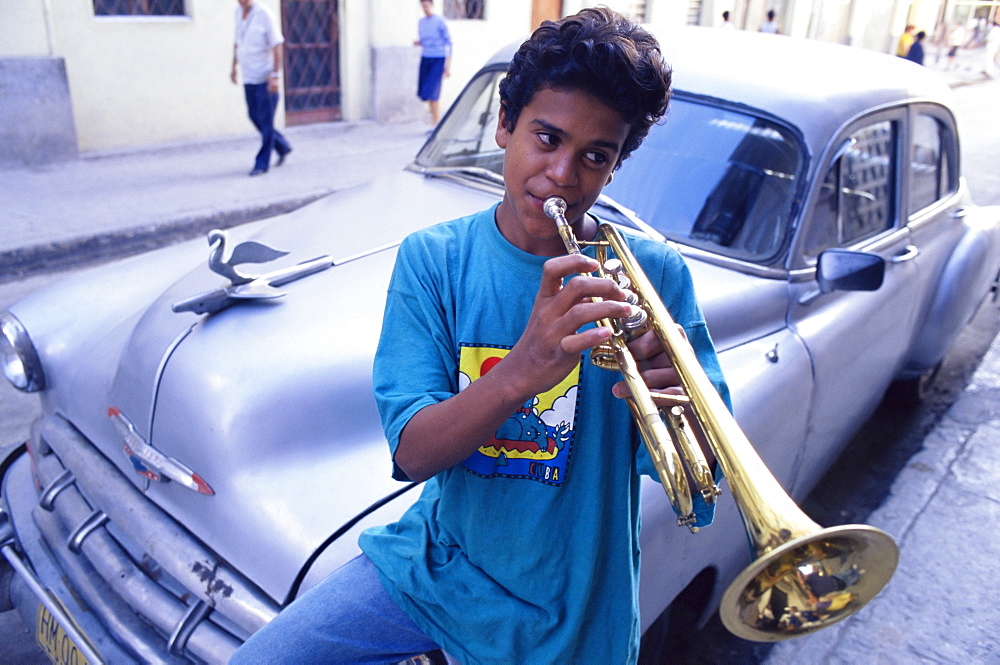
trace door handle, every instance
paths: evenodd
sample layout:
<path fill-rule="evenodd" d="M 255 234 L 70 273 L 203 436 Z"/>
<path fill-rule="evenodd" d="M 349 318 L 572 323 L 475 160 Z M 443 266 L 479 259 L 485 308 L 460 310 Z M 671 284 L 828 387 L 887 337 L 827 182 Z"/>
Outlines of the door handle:
<path fill-rule="evenodd" d="M 911 260 L 919 254 L 919 249 L 913 245 L 908 245 L 905 249 L 891 258 L 890 262 L 894 264 L 901 263 Z"/>

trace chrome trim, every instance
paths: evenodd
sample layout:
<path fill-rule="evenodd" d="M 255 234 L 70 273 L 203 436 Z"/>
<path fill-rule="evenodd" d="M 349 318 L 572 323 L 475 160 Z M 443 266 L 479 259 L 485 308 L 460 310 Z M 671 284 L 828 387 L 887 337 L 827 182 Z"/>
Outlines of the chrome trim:
<path fill-rule="evenodd" d="M 36 349 L 26 329 L 17 317 L 8 311 L 0 311 L 0 333 L 17 355 L 17 357 L 23 368 L 26 384 L 22 386 L 17 385 L 10 381 L 13 386 L 20 391 L 28 393 L 42 391 L 46 385 L 45 375 Z"/>
<path fill-rule="evenodd" d="M 52 511 L 56 497 L 64 490 L 75 482 L 75 478 L 71 471 L 66 469 L 46 485 L 39 498 L 39 506 L 45 510 Z"/>
<path fill-rule="evenodd" d="M 919 253 L 919 249 L 913 245 L 907 245 L 905 249 L 902 252 L 891 257 L 890 263 L 895 264 L 902 263 L 914 259 Z"/>
<path fill-rule="evenodd" d="M 163 664 L 188 663 L 173 657 L 165 657 L 156 646 L 163 643 L 163 638 L 148 621 L 149 609 L 159 605 L 155 596 L 146 597 L 144 611 L 140 612 L 130 603 L 119 595 L 121 589 L 110 587 L 102 575 L 91 566 L 86 557 L 73 555 L 63 547 L 52 547 L 51 543 L 61 543 L 66 536 L 59 519 L 55 514 L 36 509 L 32 514 L 35 524 L 53 556 L 66 584 L 71 587 L 73 595 L 93 613 L 109 633 L 141 662 L 152 664 Z M 149 586 L 157 586 L 150 581 Z"/>
<path fill-rule="evenodd" d="M 733 258 L 720 255 L 713 252 L 687 245 L 680 241 L 673 241 L 682 255 L 691 258 L 746 274 L 768 279 L 779 280 L 787 280 L 790 276 L 788 270 L 782 267 L 768 267 Z"/>
<path fill-rule="evenodd" d="M 81 652 L 92 664 L 96 665 L 106 662 L 93 648 L 87 639 L 76 627 L 74 622 L 63 609 L 46 590 L 27 564 L 23 561 L 16 551 L 12 539 L 0 545 L 0 552 L 38 600 L 59 624 Z M 0 506 L 0 520 L 5 519 L 6 511 Z"/>
<path fill-rule="evenodd" d="M 80 554 L 83 541 L 95 530 L 108 522 L 108 518 L 107 514 L 100 510 L 96 510 L 80 523 L 78 527 L 73 531 L 67 539 L 66 545 L 70 552 L 76 554 Z"/>
<path fill-rule="evenodd" d="M 102 510 L 170 575 L 194 594 L 211 605 L 249 633 L 255 632 L 274 617 L 279 609 L 277 604 L 188 533 L 184 528 L 151 502 L 67 422 L 57 417 L 49 417 L 41 424 L 40 434 L 57 455 L 38 458 L 35 465 L 40 479 L 58 476 L 64 466 L 77 471 L 75 484 L 79 491 L 69 493 L 87 496 L 87 511 L 68 521 L 67 526 L 75 525 L 95 508 Z M 214 573 L 208 582 L 201 572 L 207 569 Z M 61 519 L 65 513 L 58 509 Z"/>
<path fill-rule="evenodd" d="M 51 454 L 36 456 L 34 469 L 49 506 L 36 505 L 31 514 L 35 524 L 75 596 L 90 609 L 109 633 L 143 662 L 179 663 L 178 657 L 210 662 L 226 662 L 243 640 L 274 617 L 281 607 L 218 557 L 154 504 L 65 420 L 50 415 L 37 430 L 39 449 L 50 448 Z M 62 626 L 73 625 L 72 618 L 56 607 L 53 614 Z M 49 594 L 40 584 L 30 590 L 44 603 Z M 204 577 L 205 570 L 213 571 L 209 580 Z"/>
<path fill-rule="evenodd" d="M 167 651 L 174 655 L 182 655 L 193 632 L 212 612 L 212 608 L 205 602 L 199 600 L 189 608 L 187 612 L 178 624 L 167 643 Z"/>

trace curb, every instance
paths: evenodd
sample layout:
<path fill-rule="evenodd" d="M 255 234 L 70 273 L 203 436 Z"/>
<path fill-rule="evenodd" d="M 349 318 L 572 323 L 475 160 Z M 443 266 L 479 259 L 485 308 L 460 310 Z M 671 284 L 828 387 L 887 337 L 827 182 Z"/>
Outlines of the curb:
<path fill-rule="evenodd" d="M 112 258 L 122 258 L 152 250 L 201 235 L 214 228 L 224 229 L 291 212 L 331 193 L 335 190 L 327 190 L 259 205 L 234 209 L 201 213 L 157 223 L 153 223 L 42 244 L 0 251 L 0 283 L 18 280 L 36 273 L 54 271 L 70 267 L 76 267 Z"/>

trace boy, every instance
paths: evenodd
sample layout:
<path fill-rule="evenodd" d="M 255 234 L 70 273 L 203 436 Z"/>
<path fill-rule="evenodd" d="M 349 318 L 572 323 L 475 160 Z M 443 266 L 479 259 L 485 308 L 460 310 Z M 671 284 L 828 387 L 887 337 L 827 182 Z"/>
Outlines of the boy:
<path fill-rule="evenodd" d="M 359 541 L 364 554 L 320 583 L 248 642 L 244 650 L 297 660 L 304 653 L 323 663 L 389 662 L 440 647 L 463 663 L 633 663 L 638 655 L 639 471 L 655 474 L 621 397 L 626 395 L 618 374 L 592 367 L 583 352 L 608 339 L 609 332 L 592 324 L 600 318 L 627 316 L 632 308 L 612 281 L 577 274 L 597 269 L 592 257 L 567 254 L 554 222 L 541 211 L 544 199 L 557 194 L 569 204 L 566 215 L 579 239 L 593 239 L 598 222 L 586 214 L 614 172 L 666 110 L 671 75 L 655 40 L 641 28 L 607 9 L 590 9 L 556 23 L 544 23 L 518 51 L 500 88 L 501 112 L 495 139 L 505 151 L 503 201 L 491 209 L 414 233 L 402 243 L 391 284 L 375 367 L 375 391 L 398 479 L 428 480 L 419 499 L 397 523 L 364 532 Z M 724 396 L 724 384 L 685 265 L 677 253 L 662 243 L 631 236 L 632 249 Z M 649 386 L 673 387 L 678 380 L 651 332 L 630 344 Z M 712 510 L 701 503 L 698 524 L 711 522 Z M 283 642 L 269 634 L 280 623 L 286 631 Z"/>

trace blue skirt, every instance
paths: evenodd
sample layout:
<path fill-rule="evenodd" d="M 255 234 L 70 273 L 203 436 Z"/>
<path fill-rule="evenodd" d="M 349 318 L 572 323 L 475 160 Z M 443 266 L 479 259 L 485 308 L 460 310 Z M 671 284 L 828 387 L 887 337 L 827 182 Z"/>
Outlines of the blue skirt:
<path fill-rule="evenodd" d="M 436 101 L 440 98 L 441 85 L 444 69 L 445 61 L 445 57 L 422 57 L 420 63 L 418 85 L 418 97 L 424 101 Z"/>

